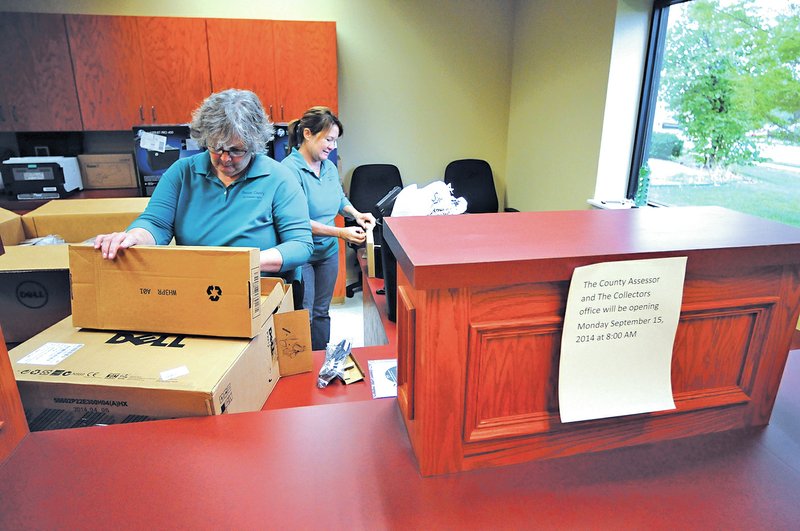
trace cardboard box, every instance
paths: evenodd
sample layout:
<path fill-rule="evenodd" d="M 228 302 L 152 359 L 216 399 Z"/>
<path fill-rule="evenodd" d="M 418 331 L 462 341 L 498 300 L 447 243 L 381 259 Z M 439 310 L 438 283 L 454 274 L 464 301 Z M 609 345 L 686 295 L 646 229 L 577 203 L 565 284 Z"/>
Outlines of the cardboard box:
<path fill-rule="evenodd" d="M 42 246 L 5 246 L 5 254 L 0 256 L 0 323 L 7 343 L 17 343 L 27 340 L 70 314 L 70 292 L 67 245 L 46 245 Z"/>
<path fill-rule="evenodd" d="M 131 188 L 138 188 L 138 182 L 132 154 L 102 154 L 90 155 L 78 155 L 84 189 Z"/>
<path fill-rule="evenodd" d="M 279 379 L 276 362 L 271 356 L 263 332 L 252 339 L 231 339 L 145 333 L 79 330 L 73 327 L 68 317 L 9 352 L 10 357 L 31 431 L 193 416 L 204 416 L 260 410 Z"/>
<path fill-rule="evenodd" d="M 260 330 L 273 308 L 262 309 L 260 286 L 260 254 L 258 249 L 238 247 L 166 246 L 136 246 L 122 252 L 113 260 L 103 259 L 101 253 L 88 244 L 69 245 L 69 263 L 71 279 L 73 324 L 78 327 L 112 330 L 142 330 L 164 333 L 253 338 Z"/>
<path fill-rule="evenodd" d="M 380 243 L 375 243 L 375 237 L 372 229 L 366 231 L 366 248 L 367 270 L 369 278 L 383 278 L 381 256 L 381 247 Z"/>
<path fill-rule="evenodd" d="M 15 245 L 25 239 L 25 235 L 22 222 L 21 216 L 14 212 L 0 208 L 0 239 L 5 247 Z"/>
<path fill-rule="evenodd" d="M 267 293 L 265 306 L 271 307 L 278 303 L 273 313 L 268 317 L 265 327 L 268 336 L 267 340 L 273 357 L 277 359 L 281 376 L 287 376 L 312 371 L 313 365 L 310 326 L 308 310 L 294 310 L 292 287 L 285 284 L 280 278 L 264 277 L 260 280 L 262 284 L 262 293 Z"/>
<path fill-rule="evenodd" d="M 65 199 L 53 200 L 22 216 L 22 220 L 26 236 L 30 238 L 52 235 L 59 235 L 68 243 L 76 243 L 83 242 L 98 235 L 125 230 L 132 221 L 138 217 L 147 205 L 149 198 L 104 198 L 100 199 Z"/>

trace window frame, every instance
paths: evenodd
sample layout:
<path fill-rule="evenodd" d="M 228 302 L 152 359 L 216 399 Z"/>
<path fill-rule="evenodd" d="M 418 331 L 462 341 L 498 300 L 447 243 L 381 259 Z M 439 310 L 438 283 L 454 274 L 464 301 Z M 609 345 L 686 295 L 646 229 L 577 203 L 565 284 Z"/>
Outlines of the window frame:
<path fill-rule="evenodd" d="M 635 197 L 638 186 L 640 169 L 645 161 L 645 157 L 649 150 L 656 107 L 666 38 L 669 15 L 669 7 L 693 0 L 655 0 L 651 17 L 648 42 L 640 98 L 640 103 L 637 118 L 631 162 L 629 172 L 626 197 L 631 200 Z"/>

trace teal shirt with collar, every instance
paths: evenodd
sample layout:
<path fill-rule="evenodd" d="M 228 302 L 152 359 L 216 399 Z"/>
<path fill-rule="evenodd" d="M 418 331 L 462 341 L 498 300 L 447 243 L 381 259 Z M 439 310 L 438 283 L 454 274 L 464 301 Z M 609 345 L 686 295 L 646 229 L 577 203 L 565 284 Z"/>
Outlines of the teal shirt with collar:
<path fill-rule="evenodd" d="M 309 213 L 311 220 L 330 226 L 335 226 L 335 215 L 344 213 L 344 208 L 352 204 L 344 194 L 338 171 L 335 165 L 327 159 L 322 161 L 319 177 L 312 171 L 302 155 L 297 148 L 293 148 L 291 154 L 280 163 L 293 171 L 304 192 L 307 199 Z M 314 250 L 310 262 L 322 260 L 338 253 L 338 238 L 330 236 L 313 235 Z"/>
<path fill-rule="evenodd" d="M 174 235 L 177 245 L 253 247 L 263 250 L 275 247 L 283 258 L 282 272 L 292 271 L 307 262 L 313 249 L 307 203 L 303 192 L 293 175 L 277 162 L 263 154 L 256 155 L 243 175 L 226 188 L 217 177 L 207 151 L 176 161 L 161 177 L 144 211 L 128 228 L 143 228 L 152 234 L 159 245 L 169 244 Z"/>

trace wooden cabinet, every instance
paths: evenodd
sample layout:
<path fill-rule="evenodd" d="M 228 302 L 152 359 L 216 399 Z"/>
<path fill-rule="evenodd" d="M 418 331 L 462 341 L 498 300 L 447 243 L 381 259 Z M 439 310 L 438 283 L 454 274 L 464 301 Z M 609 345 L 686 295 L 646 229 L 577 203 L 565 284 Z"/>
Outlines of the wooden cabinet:
<path fill-rule="evenodd" d="M 276 78 L 276 89 L 279 107 L 276 111 L 276 120 L 284 122 L 300 117 L 305 110 L 314 105 L 324 105 L 330 107 L 338 115 L 338 101 L 336 31 L 335 22 L 314 22 L 276 21 L 274 26 Z"/>
<path fill-rule="evenodd" d="M 76 84 L 81 103 L 81 113 L 86 130 L 127 130 L 135 124 L 144 123 L 145 88 L 136 18 L 84 15 L 68 15 L 66 19 Z"/>
<path fill-rule="evenodd" d="M 336 49 L 336 28 L 334 22 L 308 22 L 253 20 L 208 19 L 207 24 L 209 58 L 213 91 L 235 88 L 249 89 L 257 93 L 273 122 L 286 122 L 300 117 L 305 110 L 314 105 L 325 105 L 338 112 L 337 62 Z M 242 42 L 247 42 L 247 54 L 243 52 Z"/>
<path fill-rule="evenodd" d="M 191 120 L 191 113 L 211 91 L 204 20 L 186 18 L 68 15 L 67 23 L 76 83 L 85 130 L 124 130 L 140 124 L 164 124 L 185 123 Z"/>
<path fill-rule="evenodd" d="M 0 131 L 62 131 L 81 130 L 82 126 L 67 40 L 63 15 L 24 13 L 3 13 L 0 17 L 0 42 L 4 55 L 3 65 L 0 69 Z"/>
<path fill-rule="evenodd" d="M 398 365 L 398 402 L 423 476 L 603 450 L 727 430 L 763 426 L 769 421 L 800 310 L 800 229 L 715 207 L 676 208 L 385 218 L 384 238 L 398 260 L 397 333 Z M 672 353 L 671 380 L 676 409 L 604 419 L 562 423 L 559 415 L 558 387 L 562 329 L 572 273 L 576 267 L 607 261 L 687 256 L 681 311 Z"/>
<path fill-rule="evenodd" d="M 262 20 L 209 19 L 206 22 L 212 88 L 213 92 L 234 88 L 251 90 L 258 96 L 273 121 L 277 101 L 274 73 L 275 69 L 273 47 L 273 21 Z"/>
<path fill-rule="evenodd" d="M 205 24 L 203 19 L 151 17 L 143 17 L 138 20 L 139 34 L 142 51 L 142 61 L 148 99 L 145 110 L 146 122 L 151 123 L 172 124 L 190 122 L 191 114 L 211 92 Z"/>

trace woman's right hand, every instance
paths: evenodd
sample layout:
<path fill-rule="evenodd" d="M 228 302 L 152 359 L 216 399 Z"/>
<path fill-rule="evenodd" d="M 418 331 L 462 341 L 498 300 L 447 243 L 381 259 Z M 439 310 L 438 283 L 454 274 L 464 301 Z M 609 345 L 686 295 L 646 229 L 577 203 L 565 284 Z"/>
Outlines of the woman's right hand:
<path fill-rule="evenodd" d="M 148 232 L 144 230 L 145 234 L 141 234 L 142 229 L 133 229 L 128 232 L 116 232 L 109 234 L 101 234 L 96 237 L 94 243 L 94 248 L 101 250 L 103 258 L 114 260 L 119 251 L 133 246 L 139 244 L 154 244 L 155 242 Z"/>
<path fill-rule="evenodd" d="M 339 230 L 340 237 L 346 241 L 352 243 L 357 244 L 361 244 L 365 242 L 366 238 L 366 234 L 364 230 L 359 226 L 349 226 L 347 227 L 341 227 Z"/>

